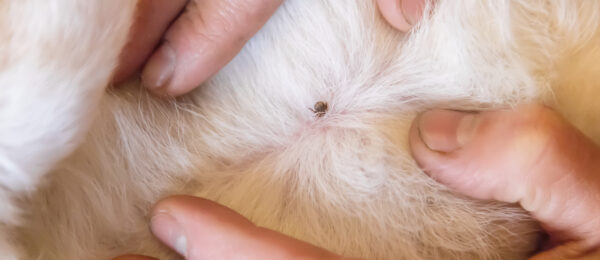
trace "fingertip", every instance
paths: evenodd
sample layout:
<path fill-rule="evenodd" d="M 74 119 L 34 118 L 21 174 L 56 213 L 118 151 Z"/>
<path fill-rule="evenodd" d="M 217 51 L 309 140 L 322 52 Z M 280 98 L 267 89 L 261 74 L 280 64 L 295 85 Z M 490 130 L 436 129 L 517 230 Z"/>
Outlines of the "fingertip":
<path fill-rule="evenodd" d="M 174 195 L 160 200 L 154 207 L 151 214 L 154 215 L 161 213 L 169 213 L 179 221 L 184 222 L 191 222 L 195 225 L 200 217 L 203 221 L 199 224 L 207 223 L 209 221 L 226 221 L 239 222 L 245 224 L 249 224 L 254 225 L 249 221 L 238 213 L 225 206 L 219 204 L 210 200 L 198 197 L 183 195 Z"/>
<path fill-rule="evenodd" d="M 425 8 L 425 2 L 428 0 L 401 0 L 401 6 L 402 12 L 405 18 L 405 19 L 409 24 L 414 25 L 420 21 L 423 15 L 423 12 Z"/>
<path fill-rule="evenodd" d="M 265 228 L 258 227 L 243 216 L 227 207 L 205 199 L 188 196 L 173 196 L 159 201 L 152 211 L 153 217 L 152 229 L 167 245 L 191 259 L 210 259 L 217 256 L 223 259 L 230 259 L 242 256 L 246 259 L 284 259 L 305 257 L 309 259 L 340 259 L 340 257 L 325 250 Z M 178 235 L 174 236 L 172 231 L 159 231 L 166 228 L 157 226 L 165 224 L 155 222 L 157 216 L 163 220 L 167 219 L 169 223 L 175 221 L 186 235 L 186 247 L 182 249 L 177 247 L 176 242 L 163 240 L 164 234 L 171 239 L 180 239 Z"/>
<path fill-rule="evenodd" d="M 232 246 L 239 244 L 239 241 L 248 240 L 248 236 L 255 227 L 251 222 L 239 214 L 228 208 L 211 201 L 202 198 L 179 195 L 170 197 L 160 200 L 152 210 L 151 225 L 151 229 L 154 235 L 165 244 L 181 255 L 190 258 L 198 257 L 198 254 L 205 255 L 217 255 L 228 254 L 221 245 L 226 244 Z"/>
<path fill-rule="evenodd" d="M 162 212 L 169 211 L 173 208 L 176 208 L 181 207 L 190 202 L 187 201 L 194 200 L 195 198 L 190 196 L 184 195 L 174 195 L 159 200 L 154 206 L 151 211 L 151 215 L 155 215 Z"/>
<path fill-rule="evenodd" d="M 426 0 L 377 0 L 377 4 L 380 11 L 382 15 L 388 23 L 398 30 L 402 32 L 407 32 L 422 18 Z"/>
<path fill-rule="evenodd" d="M 481 199 L 488 199 L 488 191 L 482 188 L 482 184 L 485 180 L 485 176 L 481 175 L 480 162 L 486 160 L 485 156 L 473 152 L 480 143 L 461 143 L 457 141 L 457 132 L 466 125 L 472 125 L 473 120 L 470 117 L 474 114 L 445 110 L 434 110 L 423 113 L 415 118 L 409 132 L 409 142 L 411 153 L 417 164 L 427 175 L 436 181 L 448 187 L 452 190 L 461 194 Z M 435 150 L 431 147 L 438 148 L 452 148 L 448 150 Z M 447 121 L 445 122 L 430 122 L 432 121 Z M 442 135 L 448 135 L 444 137 L 439 137 Z M 465 119 L 468 124 L 465 124 Z"/>
<path fill-rule="evenodd" d="M 405 17 L 401 8 L 401 2 L 397 0 L 377 0 L 377 4 L 380 11 L 385 20 L 393 27 L 402 32 L 406 32 L 411 29 L 412 26 Z"/>
<path fill-rule="evenodd" d="M 157 0 L 146 0 L 142 1 L 138 1 L 135 18 L 129 33 L 129 39 L 122 51 L 119 58 L 119 64 L 113 76 L 113 82 L 118 83 L 123 82 L 139 71 L 143 64 L 151 54 L 165 31 L 173 20 L 185 5 L 186 0 L 173 0 L 169 1 Z"/>
<path fill-rule="evenodd" d="M 419 122 L 420 136 L 425 145 L 432 150 L 443 153 L 449 153 L 460 149 L 464 146 L 468 144 L 477 128 L 478 118 L 477 113 L 462 112 L 451 110 L 432 110 L 421 114 Z"/>
<path fill-rule="evenodd" d="M 190 1 L 185 11 L 170 27 L 164 37 L 169 46 L 170 50 L 163 45 L 153 56 L 144 69 L 142 77 L 144 85 L 154 94 L 161 96 L 178 96 L 188 93 L 209 79 L 230 62 L 252 36 L 264 25 L 280 4 L 282 0 L 226 1 L 211 0 L 213 1 Z"/>
<path fill-rule="evenodd" d="M 164 42 L 152 55 L 144 67 L 142 74 L 142 82 L 145 87 L 153 93 L 160 96 L 170 96 L 168 89 L 174 74 L 177 63 L 177 57 L 175 51 L 169 42 Z"/>
<path fill-rule="evenodd" d="M 182 256 L 187 257 L 189 253 L 194 251 L 192 248 L 199 238 L 211 233 L 206 231 L 211 229 L 211 227 L 218 226 L 213 219 L 205 217 L 211 214 L 211 209 L 206 209 L 208 204 L 215 204 L 211 202 L 203 199 L 190 196 L 177 195 L 165 198 L 159 201 L 152 209 L 151 214 L 150 226 L 153 234 L 166 245 Z"/>
<path fill-rule="evenodd" d="M 411 153 L 416 162 L 421 168 L 423 171 L 436 180 L 444 176 L 440 176 L 441 171 L 441 167 L 446 163 L 447 159 L 444 154 L 430 149 L 423 140 L 420 127 L 422 118 L 422 115 L 418 115 L 414 120 L 409 131 L 409 144 Z"/>

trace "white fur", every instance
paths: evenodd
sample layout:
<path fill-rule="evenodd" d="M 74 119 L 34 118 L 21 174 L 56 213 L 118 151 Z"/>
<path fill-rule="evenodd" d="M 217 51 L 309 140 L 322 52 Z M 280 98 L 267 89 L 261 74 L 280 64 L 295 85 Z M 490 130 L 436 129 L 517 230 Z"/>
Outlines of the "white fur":
<path fill-rule="evenodd" d="M 600 2 L 560 0 L 486 1 L 439 1 L 410 34 L 400 34 L 385 24 L 371 1 L 288 0 L 236 58 L 214 78 L 186 97 L 171 101 L 154 99 L 133 80 L 120 89 L 114 89 L 96 106 L 111 73 L 133 13 L 131 1 L 17 0 L 0 2 L 0 38 L 9 40 L 0 43 L 0 201 L 3 205 L 0 220 L 7 227 L 18 227 L 18 244 L 25 246 L 23 259 L 104 259 L 123 253 L 143 253 L 167 259 L 174 258 L 152 238 L 147 227 L 147 210 L 160 198 L 170 194 L 194 194 L 224 203 L 257 223 L 346 255 L 377 259 L 522 259 L 534 248 L 537 227 L 522 210 L 507 204 L 474 201 L 453 194 L 424 175 L 410 157 L 406 138 L 409 125 L 417 112 L 432 107 L 483 109 L 503 107 L 538 100 L 554 106 L 591 137 L 600 141 L 600 128 L 594 120 L 600 108 L 595 101 L 600 91 L 594 86 L 600 81 L 599 46 Z M 320 100 L 330 104 L 326 115 L 317 119 L 309 109 Z M 46 183 L 36 190 L 41 176 L 53 169 Z M 16 245 L 6 238 L 0 249 Z M 80 147 L 69 157 L 55 165 L 83 141 Z M 16 208 L 23 208 L 29 214 L 16 216 Z M 90 123 L 92 131 L 80 139 Z"/>
<path fill-rule="evenodd" d="M 112 48 L 120 48 L 125 41 L 135 3 L 122 3 L 118 0 L 98 1 L 87 3 L 75 0 L 20 0 L 0 2 L 0 87 L 0 123 L 0 224 L 3 230 L 0 240 L 0 249 L 7 259 L 16 258 L 17 254 L 7 243 L 15 238 L 9 228 L 19 222 L 19 206 L 14 200 L 25 193 L 35 191 L 39 181 L 58 161 L 64 158 L 74 150 L 92 121 L 92 117 L 115 64 L 118 51 L 99 52 L 94 51 L 101 43 Z M 112 16 L 120 17 L 115 21 Z"/>

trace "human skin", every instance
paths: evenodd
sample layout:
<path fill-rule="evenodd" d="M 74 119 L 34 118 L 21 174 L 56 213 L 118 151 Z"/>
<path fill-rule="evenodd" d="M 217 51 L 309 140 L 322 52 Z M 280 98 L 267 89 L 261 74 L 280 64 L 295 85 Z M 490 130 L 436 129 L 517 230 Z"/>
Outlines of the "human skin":
<path fill-rule="evenodd" d="M 537 255 L 531 259 L 596 259 L 600 257 L 597 247 L 600 242 L 600 220 L 596 219 L 600 212 L 600 175 L 595 172 L 600 163 L 600 149 L 592 142 L 553 111 L 542 106 L 530 105 L 510 110 L 470 113 L 442 110 L 433 110 L 420 115 L 413 124 L 409 138 L 414 158 L 428 175 L 458 192 L 474 198 L 518 203 L 540 221 L 550 237 L 553 248 Z M 142 68 L 142 82 L 152 93 L 163 96 L 175 96 L 187 93 L 214 74 L 235 56 L 247 41 L 267 20 L 280 4 L 281 0 L 218 1 L 147 0 L 139 2 L 138 19 L 132 29 L 132 39 L 123 52 L 115 80 L 123 80 Z M 158 202 L 152 212 L 151 228 L 154 234 L 167 245 L 188 259 L 273 259 L 277 257 L 283 259 L 344 259 L 325 250 L 267 229 L 257 227 L 244 217 L 225 207 L 204 199 L 185 196 L 174 196 Z M 378 0 L 377 3 L 384 18 L 396 29 L 406 32 L 421 18 L 424 0 Z M 153 259 L 145 256 L 121 256 L 118 260 Z M 177 58 L 194 55 L 195 61 Z M 164 34 L 163 42 L 156 48 Z"/>
<path fill-rule="evenodd" d="M 131 29 L 130 40 L 122 52 L 119 65 L 114 76 L 114 82 L 118 83 L 141 71 L 142 84 L 151 92 L 160 96 L 177 96 L 187 93 L 208 79 L 228 63 L 241 49 L 244 45 L 266 22 L 284 0 L 174 0 L 170 1 L 158 0 L 144 0 L 138 2 L 137 18 Z M 395 0 L 377 0 L 382 14 L 391 25 L 401 31 L 406 32 L 420 19 L 425 0 L 406 0 L 401 3 Z"/>
<path fill-rule="evenodd" d="M 208 79 L 228 63 L 241 49 L 244 45 L 266 22 L 284 0 L 175 0 L 171 1 L 157 0 L 144 0 L 138 2 L 137 18 L 131 30 L 129 41 L 122 53 L 120 63 L 113 78 L 115 82 L 123 81 L 141 69 L 142 84 L 151 92 L 160 96 L 177 96 L 187 93 Z"/>
<path fill-rule="evenodd" d="M 597 171 L 600 165 L 600 148 L 551 109 L 540 105 L 525 105 L 513 109 L 475 113 L 433 109 L 415 118 L 409 134 L 411 150 L 416 161 L 428 175 L 459 193 L 478 199 L 518 203 L 540 222 L 550 238 L 551 249 L 538 254 L 530 259 L 600 259 L 600 227 L 600 175 Z M 275 232 L 256 226 L 242 216 L 227 208 L 204 199 L 185 196 L 175 196 L 163 200 L 157 204 L 152 212 L 151 228 L 155 235 L 164 243 L 189 259 L 266 259 L 296 259 L 344 259 L 335 254 Z M 118 260 L 136 259 L 124 257 Z"/>
<path fill-rule="evenodd" d="M 433 110 L 420 115 L 411 126 L 409 140 L 413 157 L 428 175 L 459 193 L 478 199 L 518 203 L 540 222 L 550 239 L 548 245 L 556 247 L 531 259 L 598 259 L 600 255 L 600 218 L 600 172 L 600 148 L 550 108 L 539 105 L 524 105 L 514 109 L 473 113 L 444 110 Z"/>

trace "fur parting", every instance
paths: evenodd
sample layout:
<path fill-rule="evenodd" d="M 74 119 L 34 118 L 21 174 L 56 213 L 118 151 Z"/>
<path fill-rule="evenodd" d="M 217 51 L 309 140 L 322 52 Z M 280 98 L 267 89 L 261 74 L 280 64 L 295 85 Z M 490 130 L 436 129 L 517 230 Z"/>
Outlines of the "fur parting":
<path fill-rule="evenodd" d="M 600 92 L 595 86 L 600 80 L 599 47 L 600 1 L 538 0 L 438 1 L 434 7 L 428 6 L 422 21 L 408 34 L 398 33 L 383 21 L 372 1 L 288 0 L 230 64 L 194 92 L 176 100 L 159 100 L 147 94 L 136 80 L 104 92 L 130 25 L 135 2 L 112 0 L 17 0 L 0 2 L 0 39 L 0 66 L 0 203 L 4 205 L 0 214 L 0 249 L 15 250 L 7 259 L 106 259 L 124 253 L 138 253 L 166 259 L 178 259 L 151 237 L 147 224 L 149 208 L 159 199 L 170 194 L 189 194 L 205 197 L 230 207 L 258 224 L 345 255 L 373 259 L 523 259 L 535 248 L 538 228 L 524 211 L 510 204 L 474 201 L 454 194 L 427 177 L 410 157 L 407 140 L 409 126 L 416 113 L 432 107 L 460 109 L 494 109 L 538 100 L 554 107 L 592 138 L 600 141 L 600 128 L 592 119 L 600 110 L 594 99 Z M 319 118 L 310 110 L 318 102 L 328 102 L 327 112 Z"/>

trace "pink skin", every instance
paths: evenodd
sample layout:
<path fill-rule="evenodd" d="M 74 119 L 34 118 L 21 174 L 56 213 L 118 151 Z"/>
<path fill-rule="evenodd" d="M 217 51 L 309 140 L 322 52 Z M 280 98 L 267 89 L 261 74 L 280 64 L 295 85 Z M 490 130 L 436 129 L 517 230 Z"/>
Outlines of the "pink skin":
<path fill-rule="evenodd" d="M 515 109 L 474 113 L 443 110 L 429 111 L 419 116 L 414 122 L 409 135 L 411 150 L 418 164 L 433 178 L 459 193 L 479 199 L 519 203 L 539 221 L 549 234 L 551 243 L 556 246 L 531 258 L 535 260 L 552 259 L 600 259 L 600 219 L 600 174 L 596 173 L 600 165 L 600 148 L 552 110 L 538 105 L 527 105 Z M 260 259 L 271 258 L 290 259 L 304 257 L 308 259 L 342 259 L 341 257 L 319 248 L 254 225 L 242 216 L 223 206 L 200 198 L 177 196 L 159 202 L 153 211 L 151 227 L 155 235 L 168 246 L 191 259 L 231 258 Z M 184 250 L 177 241 L 182 234 L 187 237 Z M 129 256 L 118 259 L 151 259 Z"/>
<path fill-rule="evenodd" d="M 131 39 L 121 56 L 121 63 L 114 78 L 118 82 L 128 78 L 142 67 L 142 82 L 152 93 L 162 96 L 177 96 L 187 93 L 208 79 L 229 62 L 241 49 L 249 38 L 258 31 L 275 11 L 283 0 L 177 0 L 173 1 L 153 0 L 139 1 L 138 18 L 132 28 Z"/>
<path fill-rule="evenodd" d="M 556 247 L 536 255 L 531 259 L 600 259 L 600 217 L 600 175 L 595 172 L 600 166 L 600 148 L 551 110 L 540 106 L 530 105 L 511 110 L 471 113 L 442 110 L 429 111 L 418 117 L 411 128 L 409 139 L 413 155 L 420 166 L 433 178 L 460 193 L 479 199 L 489 199 L 519 203 L 542 223 Z M 140 2 L 138 19 L 132 30 L 132 39 L 122 54 L 122 61 L 115 75 L 116 81 L 125 79 L 144 65 L 142 76 L 144 84 L 155 94 L 166 96 L 177 96 L 188 92 L 215 73 L 234 57 L 248 39 L 261 27 L 280 4 L 281 0 L 222 1 L 218 0 L 191 1 L 179 0 L 146 0 Z M 225 207 L 203 199 L 184 196 L 175 196 L 163 200 L 156 205 L 152 213 L 151 227 L 155 235 L 168 246 L 188 259 L 276 259 L 344 259 L 338 255 L 267 229 L 257 227 L 244 217 Z M 405 32 L 420 19 L 425 0 L 376 0 L 382 15 L 393 27 Z M 120 260 L 141 260 L 154 258 L 128 255 L 116 258 Z M 164 42 L 153 52 L 162 35 Z M 195 55 L 193 60 L 184 58 Z"/>
<path fill-rule="evenodd" d="M 600 257 L 600 217 L 600 175 L 597 171 L 600 167 L 600 148 L 549 108 L 537 105 L 528 105 L 509 110 L 469 113 L 444 110 L 427 111 L 416 120 L 411 129 L 409 139 L 413 155 L 419 165 L 434 179 L 448 186 L 457 192 L 478 199 L 518 203 L 540 222 L 550 237 L 551 244 L 561 246 L 539 255 L 537 259 L 563 259 L 555 256 L 566 254 L 579 257 L 589 253 L 596 257 Z"/>
<path fill-rule="evenodd" d="M 230 209 L 208 200 L 187 196 L 173 196 L 158 202 L 152 213 L 151 227 L 153 232 L 161 241 L 187 259 L 302 259 L 348 259 L 309 244 L 270 230 L 257 226 L 242 216 Z M 118 260 L 150 259 L 154 258 L 137 256 L 121 256 Z M 182 241 L 181 236 L 186 237 Z"/>
<path fill-rule="evenodd" d="M 415 24 L 421 19 L 425 5 L 426 0 L 377 0 L 377 4 L 382 15 L 388 22 L 391 25 L 400 31 L 405 32 L 409 31 L 412 27 Z"/>

